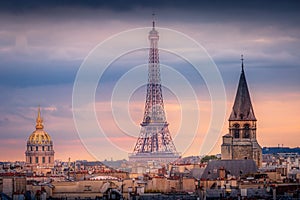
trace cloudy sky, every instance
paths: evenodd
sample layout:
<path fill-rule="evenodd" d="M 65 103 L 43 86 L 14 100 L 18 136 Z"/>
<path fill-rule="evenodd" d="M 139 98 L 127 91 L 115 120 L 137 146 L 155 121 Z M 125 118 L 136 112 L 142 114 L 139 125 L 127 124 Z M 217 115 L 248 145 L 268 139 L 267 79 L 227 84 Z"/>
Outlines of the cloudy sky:
<path fill-rule="evenodd" d="M 93 138 L 87 133 L 78 133 L 76 121 L 73 120 L 72 95 L 77 73 L 85 58 L 102 42 L 115 35 L 129 30 L 151 26 L 153 10 L 156 14 L 155 18 L 157 26 L 174 30 L 189 36 L 203 47 L 216 65 L 224 83 L 226 94 L 226 113 L 223 127 L 212 127 L 219 137 L 214 148 L 209 150 L 212 153 L 220 153 L 221 135 L 227 133 L 228 124 L 227 120 L 231 110 L 241 69 L 240 55 L 244 54 L 246 75 L 258 124 L 257 137 L 261 146 L 274 146 L 281 145 L 293 147 L 299 146 L 300 134 L 300 4 L 296 1 L 168 1 L 109 1 L 49 1 L 0 1 L 0 8 L 0 160 L 23 160 L 27 138 L 34 130 L 37 107 L 41 106 L 46 131 L 50 134 L 54 142 L 57 159 L 86 159 L 91 160 L 100 159 L 127 159 L 127 153 L 132 150 L 139 130 L 139 124 L 142 120 L 145 96 L 145 87 L 139 87 L 125 104 L 130 114 L 130 119 L 124 119 L 125 123 L 130 122 L 133 134 L 129 134 L 117 125 L 123 122 L 117 122 L 112 113 L 111 100 L 116 83 L 124 73 L 138 65 L 147 63 L 147 50 L 136 51 L 120 57 L 113 62 L 99 82 L 95 95 L 95 105 L 98 122 L 104 132 Z M 198 155 L 207 132 L 212 114 L 210 94 L 201 75 L 197 76 L 187 62 L 162 50 L 160 55 L 161 63 L 175 69 L 189 81 L 195 91 L 201 116 L 196 135 L 181 132 L 183 107 L 189 102 L 182 95 L 178 96 L 168 87 L 164 87 L 165 106 L 169 128 L 174 138 L 185 135 L 186 140 L 174 139 L 177 149 L 187 155 Z M 127 37 L 124 42 L 131 43 L 136 37 Z M 88 145 L 79 138 L 85 138 L 92 140 Z M 113 52 L 112 48 L 120 49 L 115 43 L 107 52 Z M 114 102 L 116 107 L 123 106 L 124 102 Z M 164 38 L 161 34 L 160 42 L 173 38 Z M 93 128 L 87 121 L 86 127 Z M 174 88 L 180 85 L 174 83 Z M 191 116 L 190 121 L 196 120 Z M 180 104 L 182 98 L 185 100 Z"/>

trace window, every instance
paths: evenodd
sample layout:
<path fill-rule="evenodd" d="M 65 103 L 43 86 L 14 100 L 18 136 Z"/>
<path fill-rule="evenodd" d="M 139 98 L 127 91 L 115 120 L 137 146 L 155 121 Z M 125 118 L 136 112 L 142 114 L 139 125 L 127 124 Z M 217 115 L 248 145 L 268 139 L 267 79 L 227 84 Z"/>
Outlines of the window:
<path fill-rule="evenodd" d="M 45 157 L 42 157 L 42 163 L 45 163 Z"/>
<path fill-rule="evenodd" d="M 29 163 L 32 164 L 32 157 L 29 157 Z"/>
<path fill-rule="evenodd" d="M 240 136 L 239 135 L 239 131 L 240 130 L 236 129 L 234 131 L 234 138 L 239 138 Z"/>
<path fill-rule="evenodd" d="M 249 124 L 245 124 L 244 127 L 244 138 L 250 138 L 250 125 Z"/>
<path fill-rule="evenodd" d="M 235 124 L 233 125 L 234 127 L 234 131 L 233 129 L 234 137 L 235 138 L 239 138 L 240 136 L 240 135 L 239 131 L 240 133 L 239 128 L 239 124 Z"/>
<path fill-rule="evenodd" d="M 35 157 L 35 163 L 38 163 L 39 161 L 38 157 Z"/>
<path fill-rule="evenodd" d="M 36 151 L 38 151 L 38 146 L 36 146 Z"/>
<path fill-rule="evenodd" d="M 48 151 L 50 151 L 50 146 L 48 146 Z"/>
<path fill-rule="evenodd" d="M 45 147 L 43 145 L 42 147 L 42 151 L 45 151 Z"/>
<path fill-rule="evenodd" d="M 33 151 L 33 147 L 31 146 L 30 145 L 30 150 Z"/>
<path fill-rule="evenodd" d="M 84 191 L 92 191 L 92 189 L 90 185 L 85 185 L 84 187 Z"/>
<path fill-rule="evenodd" d="M 48 163 L 51 163 L 51 157 L 48 157 Z"/>

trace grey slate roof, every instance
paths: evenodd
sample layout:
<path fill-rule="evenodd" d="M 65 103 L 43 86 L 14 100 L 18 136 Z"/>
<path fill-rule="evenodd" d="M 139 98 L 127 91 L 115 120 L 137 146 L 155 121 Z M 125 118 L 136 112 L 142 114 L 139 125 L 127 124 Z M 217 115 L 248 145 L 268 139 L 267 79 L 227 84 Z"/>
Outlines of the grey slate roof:
<path fill-rule="evenodd" d="M 230 116 L 229 121 L 236 120 L 256 120 L 251 102 L 251 100 L 248 88 L 244 71 L 243 62 L 242 65 L 242 69 L 240 78 L 236 95 L 235 100 L 232 111 Z"/>
<path fill-rule="evenodd" d="M 195 168 L 191 170 L 192 177 L 196 178 L 197 179 L 201 179 L 202 176 L 205 170 L 204 168 Z"/>
<path fill-rule="evenodd" d="M 224 168 L 227 172 L 229 172 L 231 176 L 235 176 L 236 178 L 242 175 L 254 173 L 258 172 L 257 171 L 257 167 L 255 163 L 252 159 L 247 159 L 243 160 L 210 160 L 202 175 L 201 179 L 205 179 L 216 180 L 219 176 L 219 170 L 220 168 Z"/>

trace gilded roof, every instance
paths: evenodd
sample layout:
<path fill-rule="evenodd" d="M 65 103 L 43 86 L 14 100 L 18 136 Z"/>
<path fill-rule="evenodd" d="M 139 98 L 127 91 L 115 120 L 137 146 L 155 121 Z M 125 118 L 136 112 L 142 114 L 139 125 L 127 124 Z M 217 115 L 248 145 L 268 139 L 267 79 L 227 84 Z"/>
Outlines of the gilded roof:
<path fill-rule="evenodd" d="M 251 101 L 250 94 L 248 88 L 244 71 L 244 67 L 242 62 L 242 70 L 238 86 L 237 92 L 231 114 L 229 120 L 229 121 L 238 120 L 256 120 L 253 109 Z"/>
<path fill-rule="evenodd" d="M 38 129 L 34 131 L 30 136 L 28 140 L 29 143 L 34 144 L 50 144 L 51 140 L 51 138 L 47 132 L 42 129 Z"/>
<path fill-rule="evenodd" d="M 44 126 L 43 125 L 43 119 L 41 118 L 40 109 L 39 107 L 38 111 L 38 115 L 36 121 L 36 129 L 30 136 L 28 140 L 28 143 L 35 144 L 47 144 L 51 143 L 51 138 L 47 132 L 43 130 Z"/>

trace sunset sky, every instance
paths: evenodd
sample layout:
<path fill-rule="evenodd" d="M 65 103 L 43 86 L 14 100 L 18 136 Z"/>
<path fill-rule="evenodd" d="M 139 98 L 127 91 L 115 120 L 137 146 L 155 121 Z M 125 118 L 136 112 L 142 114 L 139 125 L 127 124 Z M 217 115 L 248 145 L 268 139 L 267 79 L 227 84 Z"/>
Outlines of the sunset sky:
<path fill-rule="evenodd" d="M 0 160 L 5 161 L 24 160 L 26 142 L 29 136 L 35 129 L 35 119 L 40 104 L 46 132 L 50 134 L 54 143 L 55 159 L 67 160 L 70 156 L 72 160 L 81 159 L 94 160 L 115 159 L 128 159 L 128 153 L 133 149 L 143 116 L 146 88 L 140 86 L 130 98 L 128 108 L 131 118 L 124 121 L 133 133 L 128 135 L 117 124 L 112 116 L 111 105 L 111 96 L 117 82 L 124 73 L 138 65 L 147 64 L 148 59 L 147 50 L 142 50 L 122 56 L 114 61 L 99 82 L 95 96 L 95 106 L 97 118 L 105 133 L 96 138 L 89 138 L 92 146 L 85 146 L 80 139 L 83 133 L 78 134 L 72 112 L 72 92 L 77 73 L 84 60 L 95 47 L 112 36 L 133 29 L 152 26 L 152 13 L 155 12 L 156 26 L 174 30 L 184 34 L 196 41 L 205 49 L 217 66 L 224 83 L 227 102 L 225 121 L 220 129 L 212 127 L 218 135 L 215 146 L 209 152 L 213 154 L 220 153 L 221 136 L 227 133 L 228 121 L 235 95 L 241 69 L 240 55 L 244 54 L 245 72 L 257 121 L 257 139 L 262 147 L 283 145 L 293 147 L 300 146 L 300 2 L 296 1 L 255 1 L 178 1 L 155 0 L 149 1 L 95 1 L 91 0 L 57 1 L 20 1 L 0 1 L 0 153 Z M 169 127 L 178 150 L 185 156 L 192 155 L 199 155 L 201 146 L 209 126 L 211 114 L 211 98 L 202 76 L 195 75 L 191 65 L 161 50 L 160 55 L 161 64 L 169 66 L 188 79 L 195 91 L 200 114 L 199 125 L 196 135 L 180 132 L 183 108 L 194 109 L 183 95 L 177 96 L 169 87 L 164 87 L 163 94 Z M 116 107 L 126 105 L 127 102 L 114 102 Z M 166 71 L 162 70 L 162 79 L 168 79 Z M 125 39 L 128 43 L 137 38 L 129 37 Z M 174 88 L 181 86 L 174 80 Z M 165 41 L 163 33 L 159 42 Z M 147 79 L 147 70 L 142 78 Z M 187 121 L 196 120 L 191 116 Z M 122 48 L 115 45 L 110 48 Z M 186 106 L 180 104 L 181 99 Z M 145 33 L 145 40 L 149 36 Z M 108 47 L 107 54 L 111 53 Z"/>

